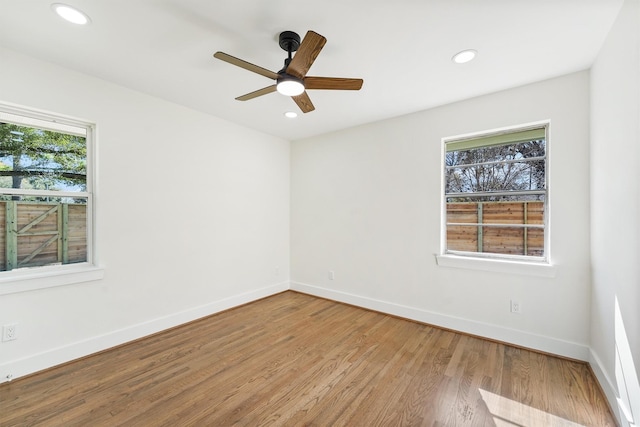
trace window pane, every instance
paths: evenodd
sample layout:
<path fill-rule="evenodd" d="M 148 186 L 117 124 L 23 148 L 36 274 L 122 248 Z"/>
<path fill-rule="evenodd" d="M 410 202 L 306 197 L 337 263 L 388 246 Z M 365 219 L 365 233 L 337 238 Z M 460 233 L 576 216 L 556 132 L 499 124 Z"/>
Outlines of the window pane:
<path fill-rule="evenodd" d="M 447 226 L 447 250 L 471 252 L 478 252 L 478 227 L 474 226 L 461 226 Z"/>
<path fill-rule="evenodd" d="M 463 140 L 454 140 L 448 143 L 445 152 L 446 251 L 458 252 L 544 257 L 545 240 L 546 166 L 546 129 L 539 128 L 510 133 L 492 134 Z M 523 137 L 536 138 L 524 141 Z"/>
<path fill-rule="evenodd" d="M 86 138 L 82 136 L 4 122 L 0 126 L 0 188 L 28 189 L 62 191 L 86 191 Z"/>
<path fill-rule="evenodd" d="M 545 139 L 540 139 L 508 145 L 504 145 L 481 147 L 471 149 L 450 151 L 446 153 L 446 166 L 479 163 L 493 161 L 499 161 L 521 159 L 526 159 L 538 157 L 544 157 L 546 154 L 546 146 Z"/>
<path fill-rule="evenodd" d="M 74 198 L 64 198 L 24 197 L 3 194 L 0 198 L 0 271 L 39 266 L 87 262 L 87 199 L 82 197 Z"/>
<path fill-rule="evenodd" d="M 545 169 L 545 140 L 540 140 L 506 146 L 499 146 L 485 147 L 464 151 L 455 151 L 446 153 L 445 161 L 446 165 L 446 193 L 502 192 L 509 191 L 517 191 L 538 190 L 546 188 Z"/>
<path fill-rule="evenodd" d="M 11 276 L 11 271 L 49 266 L 85 263 L 92 263 L 90 206 L 92 198 L 91 177 L 91 160 L 87 159 L 88 149 L 92 144 L 92 124 L 70 118 L 0 104 L 0 270 Z"/>
<path fill-rule="evenodd" d="M 515 255 L 542 256 L 543 250 L 542 230 L 538 229 L 528 230 L 521 228 L 495 227 L 483 227 L 483 243 L 482 252 L 489 253 Z"/>
<path fill-rule="evenodd" d="M 544 256 L 544 200 L 503 202 L 487 201 L 484 197 L 482 202 L 453 202 L 447 203 L 446 219 L 446 234 L 447 250 L 486 253 L 515 255 Z"/>
<path fill-rule="evenodd" d="M 544 160 L 529 162 L 520 162 L 498 163 L 448 168 L 446 173 L 447 193 L 457 193 L 462 192 L 466 193 L 481 192 L 514 191 L 536 190 L 545 188 Z"/>
<path fill-rule="evenodd" d="M 482 223 L 489 224 L 532 224 L 539 225 L 543 224 L 543 202 L 539 201 L 537 202 L 495 202 L 483 203 L 481 208 L 482 212 Z"/>

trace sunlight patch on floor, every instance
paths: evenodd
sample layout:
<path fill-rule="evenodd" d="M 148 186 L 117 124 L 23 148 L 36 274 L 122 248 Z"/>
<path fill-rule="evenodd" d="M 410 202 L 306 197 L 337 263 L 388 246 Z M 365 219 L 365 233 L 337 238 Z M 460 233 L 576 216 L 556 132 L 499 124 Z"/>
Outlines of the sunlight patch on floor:
<path fill-rule="evenodd" d="M 521 403 L 482 389 L 478 389 L 491 414 L 493 415 L 496 427 L 512 427 L 516 426 L 529 427 L 535 426 L 572 427 L 585 427 L 581 424 L 576 423 Z"/>

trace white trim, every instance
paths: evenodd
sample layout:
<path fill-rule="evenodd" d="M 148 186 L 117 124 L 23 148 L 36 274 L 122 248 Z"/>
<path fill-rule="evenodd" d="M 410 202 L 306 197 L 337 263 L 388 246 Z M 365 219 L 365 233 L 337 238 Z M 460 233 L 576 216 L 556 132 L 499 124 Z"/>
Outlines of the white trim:
<path fill-rule="evenodd" d="M 97 139 L 96 124 L 87 124 L 86 129 L 87 129 L 86 146 L 87 150 L 86 159 L 87 164 L 86 177 L 86 188 L 89 193 L 87 204 L 86 226 L 87 232 L 87 245 L 87 261 L 95 266 L 99 265 L 99 260 L 97 256 L 96 231 L 96 214 L 97 210 L 95 205 L 96 201 L 97 183 L 97 165 L 98 163 L 96 153 Z"/>
<path fill-rule="evenodd" d="M 77 136 L 86 137 L 85 125 L 66 123 L 60 123 L 56 116 L 44 113 L 44 114 L 21 108 L 20 109 L 3 105 L 3 111 L 0 111 L 0 120 L 4 122 L 10 122 L 22 126 L 63 133 Z"/>
<path fill-rule="evenodd" d="M 68 129 L 67 126 L 75 128 L 84 128 L 89 124 L 93 122 L 86 119 L 69 116 L 35 108 L 22 106 L 17 104 L 1 101 L 0 107 L 4 113 L 15 115 L 22 116 L 22 123 L 33 127 L 38 127 L 38 123 L 29 121 L 30 118 L 40 122 L 48 123 L 47 128 L 54 131 L 60 131 L 80 136 L 86 136 L 81 133 L 74 133 L 74 129 Z M 15 118 L 12 119 L 6 118 L 10 121 L 15 121 Z"/>
<path fill-rule="evenodd" d="M 589 346 L 503 327 L 498 325 L 485 323 L 429 311 L 413 307 L 382 301 L 298 282 L 291 282 L 291 290 L 348 304 L 428 324 L 494 340 L 582 361 L 587 361 L 589 356 Z"/>
<path fill-rule="evenodd" d="M 289 282 L 282 282 L 277 284 L 225 298 L 188 309 L 103 334 L 16 360 L 0 364 L 0 383 L 27 375 L 107 349 L 189 322 L 266 297 L 285 291 L 289 289 Z"/>
<path fill-rule="evenodd" d="M 9 188 L 0 188 L 0 194 L 5 195 L 22 195 L 31 196 L 56 197 L 79 198 L 83 198 L 87 199 L 91 196 L 89 192 L 72 192 L 68 191 L 46 190 L 19 189 Z"/>
<path fill-rule="evenodd" d="M 557 266 L 544 262 L 537 262 L 510 260 L 502 258 L 491 258 L 469 257 L 447 254 L 445 255 L 435 255 L 436 264 L 441 267 L 466 269 L 523 275 L 552 278 L 556 276 Z"/>
<path fill-rule="evenodd" d="M 54 266 L 37 267 L 21 270 L 14 270 L 0 274 L 0 295 L 3 295 L 40 289 L 93 281 L 103 279 L 104 275 L 104 268 L 93 266 L 87 263 L 79 263 Z"/>
<path fill-rule="evenodd" d="M 606 370 L 600 359 L 593 349 L 589 348 L 589 358 L 588 362 L 591 367 L 596 379 L 600 385 L 611 409 L 611 413 L 615 416 L 619 425 L 623 425 L 620 418 L 620 414 L 618 410 L 618 404 L 617 389 L 614 383 L 606 372 Z"/>

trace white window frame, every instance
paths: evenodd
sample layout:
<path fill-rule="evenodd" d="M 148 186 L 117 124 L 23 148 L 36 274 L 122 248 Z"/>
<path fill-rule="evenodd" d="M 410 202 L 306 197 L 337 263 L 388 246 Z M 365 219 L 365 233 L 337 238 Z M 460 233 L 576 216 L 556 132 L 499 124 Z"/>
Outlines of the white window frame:
<path fill-rule="evenodd" d="M 87 261 L 79 263 L 36 267 L 0 272 L 0 295 L 15 293 L 97 280 L 102 279 L 104 275 L 104 270 L 98 266 L 95 233 L 95 197 L 96 179 L 95 166 L 96 124 L 89 121 L 7 103 L 0 102 L 0 119 L 14 123 L 57 131 L 67 132 L 72 128 L 86 128 L 87 159 L 87 179 L 85 192 L 55 192 L 56 196 L 87 197 Z M 53 194 L 35 190 L 16 190 L 8 189 L 0 189 L 1 194 L 18 194 L 49 195 Z"/>
<path fill-rule="evenodd" d="M 441 177 L 441 228 L 440 251 L 436 256 L 436 263 L 442 267 L 448 267 L 536 276 L 555 277 L 556 268 L 551 262 L 549 206 L 550 206 L 550 192 L 549 188 L 550 176 L 550 152 L 549 148 L 550 130 L 550 120 L 536 122 L 453 136 L 441 138 L 441 156 L 440 161 L 442 166 Z M 474 139 L 535 129 L 545 128 L 545 152 L 546 156 L 545 179 L 544 228 L 544 256 L 540 257 L 530 256 L 486 253 L 447 251 L 447 213 L 446 190 L 446 147 L 448 143 Z"/>

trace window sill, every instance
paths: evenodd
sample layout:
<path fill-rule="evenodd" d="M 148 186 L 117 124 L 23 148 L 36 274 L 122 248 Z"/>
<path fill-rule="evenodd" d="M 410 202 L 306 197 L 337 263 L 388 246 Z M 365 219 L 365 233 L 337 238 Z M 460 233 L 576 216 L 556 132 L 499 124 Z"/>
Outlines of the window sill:
<path fill-rule="evenodd" d="M 71 265 L 48 267 L 43 267 L 21 271 L 7 272 L 0 273 L 0 295 L 4 295 L 9 294 L 72 284 L 99 280 L 104 277 L 104 268 L 94 266 L 87 264 L 75 264 Z"/>
<path fill-rule="evenodd" d="M 556 274 L 556 266 L 546 263 L 516 261 L 497 259 L 474 258 L 454 255 L 436 255 L 436 262 L 438 266 L 443 267 L 457 268 L 486 271 L 504 273 L 554 278 Z"/>

